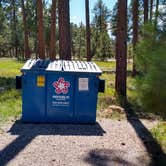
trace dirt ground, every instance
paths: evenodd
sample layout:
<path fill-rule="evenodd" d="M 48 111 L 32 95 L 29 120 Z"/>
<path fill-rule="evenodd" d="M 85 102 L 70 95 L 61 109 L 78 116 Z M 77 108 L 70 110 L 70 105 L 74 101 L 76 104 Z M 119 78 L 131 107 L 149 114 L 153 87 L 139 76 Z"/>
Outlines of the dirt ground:
<path fill-rule="evenodd" d="M 2 126 L 2 130 L 0 133 L 0 166 L 8 165 L 11 166 L 78 166 L 119 166 L 123 165 L 130 166 L 142 166 L 155 165 L 154 160 L 157 155 L 159 156 L 155 150 L 160 150 L 160 147 L 150 149 L 149 146 L 154 141 L 147 129 L 155 125 L 157 122 L 140 121 L 135 119 L 118 121 L 118 120 L 101 119 L 94 125 L 49 124 L 23 124 L 19 121 Z"/>

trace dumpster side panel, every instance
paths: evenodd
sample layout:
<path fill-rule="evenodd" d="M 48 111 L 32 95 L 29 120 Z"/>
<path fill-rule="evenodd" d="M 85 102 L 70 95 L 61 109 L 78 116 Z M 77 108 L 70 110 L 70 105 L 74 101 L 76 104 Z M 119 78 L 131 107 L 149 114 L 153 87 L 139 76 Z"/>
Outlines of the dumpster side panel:
<path fill-rule="evenodd" d="M 99 81 L 97 77 L 93 75 L 85 75 L 83 74 L 76 77 L 75 102 L 75 120 L 76 122 L 85 123 L 95 123 L 96 121 L 96 115 L 97 99 L 98 91 Z"/>
<path fill-rule="evenodd" d="M 50 122 L 72 122 L 73 120 L 73 100 L 74 82 L 74 77 L 71 75 L 67 75 L 62 73 L 58 74 L 54 74 L 56 73 L 52 74 L 48 74 L 47 90 L 47 121 Z"/>
<path fill-rule="evenodd" d="M 44 74 L 40 73 L 27 72 L 26 74 L 24 73 L 22 81 L 23 89 L 22 98 L 23 102 L 22 107 L 22 121 L 25 122 L 43 122 L 45 117 L 45 82 L 44 80 L 46 79 Z M 41 78 L 41 82 L 40 80 Z"/>

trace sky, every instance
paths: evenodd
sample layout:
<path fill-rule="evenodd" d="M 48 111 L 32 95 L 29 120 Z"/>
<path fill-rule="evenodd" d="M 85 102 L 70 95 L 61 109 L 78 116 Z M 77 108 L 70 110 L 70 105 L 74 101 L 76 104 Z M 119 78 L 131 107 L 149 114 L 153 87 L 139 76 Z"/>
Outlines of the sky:
<path fill-rule="evenodd" d="M 70 0 L 70 21 L 76 24 L 78 24 L 82 21 L 85 25 L 85 0 Z M 110 9 L 112 9 L 116 2 L 116 0 L 103 0 L 103 3 Z M 90 20 L 92 20 L 93 15 L 92 10 L 94 6 L 97 1 L 98 0 L 89 0 L 90 12 Z"/>

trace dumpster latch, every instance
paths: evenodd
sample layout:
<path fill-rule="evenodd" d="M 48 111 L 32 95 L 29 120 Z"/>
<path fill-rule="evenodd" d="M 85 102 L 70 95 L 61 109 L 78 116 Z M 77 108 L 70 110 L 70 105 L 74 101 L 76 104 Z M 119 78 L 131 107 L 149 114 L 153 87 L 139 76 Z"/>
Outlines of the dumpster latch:
<path fill-rule="evenodd" d="M 99 87 L 98 92 L 104 93 L 105 91 L 105 80 L 100 80 L 99 78 Z"/>

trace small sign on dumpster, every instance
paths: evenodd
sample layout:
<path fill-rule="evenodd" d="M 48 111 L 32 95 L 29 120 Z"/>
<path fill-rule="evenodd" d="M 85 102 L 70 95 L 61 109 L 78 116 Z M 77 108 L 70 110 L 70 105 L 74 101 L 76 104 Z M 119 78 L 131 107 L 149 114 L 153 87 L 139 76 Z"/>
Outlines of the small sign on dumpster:
<path fill-rule="evenodd" d="M 89 89 L 89 79 L 87 78 L 79 78 L 79 91 L 88 91 Z"/>
<path fill-rule="evenodd" d="M 44 87 L 45 85 L 45 76 L 38 76 L 37 79 L 37 86 L 40 87 Z"/>

